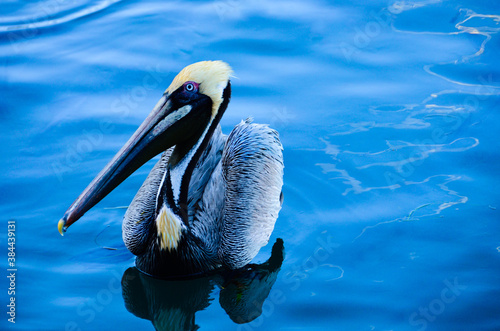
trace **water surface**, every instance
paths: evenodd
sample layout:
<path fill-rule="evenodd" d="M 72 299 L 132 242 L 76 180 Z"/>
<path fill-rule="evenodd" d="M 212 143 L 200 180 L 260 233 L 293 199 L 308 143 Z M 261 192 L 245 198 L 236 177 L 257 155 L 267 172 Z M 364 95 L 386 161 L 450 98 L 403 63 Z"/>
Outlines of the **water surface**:
<path fill-rule="evenodd" d="M 0 61 L 1 209 L 4 228 L 0 233 L 4 254 L 2 274 L 7 275 L 7 220 L 16 221 L 16 325 L 12 325 L 2 311 L 1 329 L 26 330 L 80 330 L 198 328 L 206 330 L 500 330 L 499 150 L 500 52 L 500 7 L 496 1 L 293 1 L 87 1 L 42 0 L 29 2 L 3 1 L 0 22 Z M 284 204 L 269 244 L 253 261 L 259 265 L 268 260 L 277 237 L 283 239 L 285 260 L 253 267 L 244 275 L 217 276 L 176 283 L 151 281 L 134 272 L 134 256 L 125 249 L 121 237 L 121 220 L 128 205 L 155 161 L 149 162 L 70 228 L 63 239 L 55 228 L 64 211 L 127 140 L 150 111 L 178 71 L 192 62 L 216 58 L 230 63 L 235 72 L 232 101 L 220 124 L 226 134 L 241 120 L 249 117 L 278 129 L 284 147 L 285 167 Z M 6 276 L 0 281 L 3 308 L 8 302 Z M 249 300 L 239 313 L 231 302 L 242 297 Z"/>

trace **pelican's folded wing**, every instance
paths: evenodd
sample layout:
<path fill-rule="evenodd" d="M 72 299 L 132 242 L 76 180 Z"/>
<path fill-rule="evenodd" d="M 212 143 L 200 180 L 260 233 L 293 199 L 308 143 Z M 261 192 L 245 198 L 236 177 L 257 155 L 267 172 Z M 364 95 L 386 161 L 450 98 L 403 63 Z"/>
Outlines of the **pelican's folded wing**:
<path fill-rule="evenodd" d="M 151 226 L 155 211 L 158 192 L 160 186 L 167 166 L 168 160 L 174 148 L 170 148 L 162 154 L 160 159 L 155 165 L 130 204 L 125 214 L 122 226 L 122 236 L 125 244 L 130 251 L 137 256 L 143 253 L 147 246 L 147 240 L 150 234 Z"/>
<path fill-rule="evenodd" d="M 224 265 L 233 269 L 239 268 L 250 262 L 256 255 L 262 246 L 266 245 L 273 230 L 281 205 L 280 198 L 283 181 L 283 149 L 277 132 L 266 125 L 253 124 L 249 119 L 237 125 L 228 137 L 222 156 L 222 175 L 225 185 L 225 199 L 221 229 L 221 241 L 218 253 L 219 257 Z"/>

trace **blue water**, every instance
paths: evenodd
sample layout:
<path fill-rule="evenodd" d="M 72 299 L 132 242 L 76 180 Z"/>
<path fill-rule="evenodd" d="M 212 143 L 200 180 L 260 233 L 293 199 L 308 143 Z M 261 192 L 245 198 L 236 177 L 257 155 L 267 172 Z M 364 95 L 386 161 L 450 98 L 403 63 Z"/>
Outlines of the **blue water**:
<path fill-rule="evenodd" d="M 499 115 L 500 97 L 500 4 L 496 1 L 304 1 L 136 1 L 1 1 L 0 50 L 1 220 L 1 330 L 140 330 L 193 328 L 195 323 L 202 330 L 500 330 L 500 167 Z M 133 272 L 134 256 L 125 249 L 121 237 L 121 220 L 128 205 L 155 161 L 149 162 L 70 228 L 64 238 L 57 233 L 57 222 L 65 210 L 143 121 L 178 71 L 192 62 L 216 58 L 228 62 L 235 71 L 232 100 L 221 122 L 224 133 L 249 116 L 278 130 L 285 149 L 284 204 L 269 244 L 261 250 L 254 263 L 267 261 L 276 238 L 283 238 L 285 258 L 270 274 L 252 270 L 247 277 L 260 280 L 249 290 L 243 281 L 224 286 L 217 277 L 159 283 Z M 8 321 L 7 236 L 9 219 L 16 224 L 15 325 Z M 247 300 L 249 317 L 235 323 L 225 294 L 233 288 L 260 294 Z"/>

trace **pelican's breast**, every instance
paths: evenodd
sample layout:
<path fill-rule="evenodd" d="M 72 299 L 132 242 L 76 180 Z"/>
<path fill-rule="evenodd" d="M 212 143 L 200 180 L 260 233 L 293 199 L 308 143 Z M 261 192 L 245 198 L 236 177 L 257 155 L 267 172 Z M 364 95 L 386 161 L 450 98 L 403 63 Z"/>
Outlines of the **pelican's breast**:
<path fill-rule="evenodd" d="M 182 220 L 169 208 L 164 205 L 161 209 L 156 218 L 157 236 L 158 243 L 161 250 L 169 250 L 169 251 L 177 249 L 182 235 L 182 230 L 184 226 Z"/>

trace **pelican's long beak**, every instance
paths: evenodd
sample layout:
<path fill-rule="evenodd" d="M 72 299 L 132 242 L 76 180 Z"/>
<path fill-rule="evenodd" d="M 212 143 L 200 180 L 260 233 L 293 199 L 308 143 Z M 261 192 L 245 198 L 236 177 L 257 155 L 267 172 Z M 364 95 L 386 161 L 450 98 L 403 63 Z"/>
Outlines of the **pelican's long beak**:
<path fill-rule="evenodd" d="M 210 99 L 206 97 L 195 100 L 191 99 L 188 104 L 180 102 L 170 94 L 165 93 L 151 113 L 128 141 L 108 164 L 94 179 L 73 203 L 58 224 L 58 230 L 62 235 L 70 225 L 77 221 L 82 215 L 95 205 L 142 165 L 155 156 L 167 149 L 182 141 L 182 137 L 186 135 L 187 127 L 196 115 L 195 109 L 206 108 L 210 109 L 211 105 Z M 192 118 L 186 120 L 183 118 Z"/>

